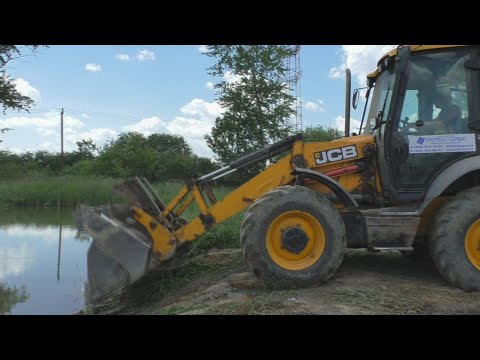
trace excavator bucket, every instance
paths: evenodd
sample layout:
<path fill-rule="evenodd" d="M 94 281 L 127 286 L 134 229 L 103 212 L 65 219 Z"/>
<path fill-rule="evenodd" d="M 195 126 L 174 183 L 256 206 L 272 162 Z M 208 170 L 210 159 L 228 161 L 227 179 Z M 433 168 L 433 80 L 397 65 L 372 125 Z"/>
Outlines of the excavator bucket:
<path fill-rule="evenodd" d="M 92 303 L 136 281 L 159 264 L 152 254 L 151 242 L 138 227 L 134 220 L 130 218 L 130 205 L 118 205 L 91 207 L 80 205 L 76 210 L 75 216 L 78 228 L 89 233 L 93 239 L 87 254 L 88 279 L 86 284 L 85 293 L 87 303 Z"/>
<path fill-rule="evenodd" d="M 86 303 L 92 303 L 124 287 L 133 283 L 160 265 L 160 261 L 154 256 L 152 248 L 153 242 L 150 236 L 143 226 L 132 218 L 132 206 L 138 206 L 153 216 L 159 216 L 165 205 L 157 195 L 148 181 L 144 178 L 132 177 L 114 187 L 113 192 L 127 198 L 129 203 L 125 204 L 91 207 L 81 204 L 75 211 L 75 218 L 78 229 L 89 233 L 93 240 L 87 253 L 87 266 L 88 278 L 85 289 Z M 168 214 L 167 220 L 179 220 Z"/>

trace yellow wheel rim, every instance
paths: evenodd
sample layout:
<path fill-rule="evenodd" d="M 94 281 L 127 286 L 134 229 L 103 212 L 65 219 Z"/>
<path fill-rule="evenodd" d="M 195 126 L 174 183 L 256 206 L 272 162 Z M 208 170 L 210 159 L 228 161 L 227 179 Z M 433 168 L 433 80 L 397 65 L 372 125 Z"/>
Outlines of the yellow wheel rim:
<path fill-rule="evenodd" d="M 288 211 L 279 216 L 271 223 L 267 232 L 267 250 L 270 256 L 275 263 L 285 269 L 292 270 L 303 270 L 315 264 L 321 256 L 325 247 L 325 236 L 323 228 L 316 218 L 307 213 L 299 211 Z"/>
<path fill-rule="evenodd" d="M 469 260 L 472 264 L 474 266 L 480 271 L 480 219 L 472 224 L 469 229 L 466 235 L 465 240 L 465 249 L 467 256 Z"/>

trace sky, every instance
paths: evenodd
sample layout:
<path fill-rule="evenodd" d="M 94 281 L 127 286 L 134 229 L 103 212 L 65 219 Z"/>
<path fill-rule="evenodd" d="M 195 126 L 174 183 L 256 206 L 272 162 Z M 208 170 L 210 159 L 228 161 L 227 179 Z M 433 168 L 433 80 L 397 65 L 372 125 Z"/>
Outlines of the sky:
<path fill-rule="evenodd" d="M 15 82 L 18 91 L 32 98 L 36 102 L 29 113 L 12 111 L 0 115 L 0 127 L 14 129 L 1 135 L 0 149 L 7 149 L 13 152 L 44 150 L 60 152 L 60 110 L 64 108 L 64 151 L 76 150 L 76 141 L 91 139 L 99 147 L 125 131 L 135 131 L 148 135 L 154 133 L 178 134 L 184 136 L 195 152 L 201 156 L 213 157 L 203 137 L 210 132 L 215 120 L 223 112 L 212 85 L 219 80 L 209 76 L 206 69 L 215 61 L 204 54 L 205 45 L 104 46 L 100 45 L 55 45 L 40 50 L 36 56 L 28 56 L 10 63 L 7 71 Z M 345 86 L 344 68 L 349 67 L 352 72 L 352 89 L 365 86 L 366 75 L 375 69 L 379 58 L 394 47 L 393 45 L 303 45 L 300 50 L 301 78 L 300 85 L 303 127 L 320 125 L 337 127 L 343 130 Z M 363 110 L 361 102 L 356 110 L 352 110 L 352 132 L 359 124 Z M 230 74 L 225 80 L 234 81 L 234 75 Z"/>

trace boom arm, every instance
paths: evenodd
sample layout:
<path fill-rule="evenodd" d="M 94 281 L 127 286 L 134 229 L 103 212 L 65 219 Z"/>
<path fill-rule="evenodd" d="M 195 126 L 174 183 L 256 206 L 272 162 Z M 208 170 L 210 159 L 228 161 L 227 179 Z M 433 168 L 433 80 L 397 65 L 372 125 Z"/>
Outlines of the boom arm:
<path fill-rule="evenodd" d="M 297 156 L 302 156 L 303 142 L 300 137 L 290 137 L 284 140 L 248 155 L 219 170 L 192 181 L 185 185 L 174 199 L 167 206 L 162 206 L 160 214 L 145 211 L 141 206 L 133 206 L 133 218 L 144 226 L 149 233 L 153 241 L 153 251 L 157 259 L 166 260 L 172 256 L 177 246 L 195 239 L 215 224 L 219 224 L 246 208 L 254 201 L 265 193 L 280 186 L 292 183 L 296 177 L 290 174 L 294 167 L 293 160 Z M 248 166 L 292 149 L 290 156 L 286 156 L 267 168 L 259 174 L 226 196 L 222 201 L 217 202 L 208 182 L 235 170 Z M 188 223 L 184 224 L 177 228 L 172 220 L 178 218 L 195 200 L 200 212 L 199 216 Z M 206 201 L 202 192 L 206 193 L 209 203 Z"/>

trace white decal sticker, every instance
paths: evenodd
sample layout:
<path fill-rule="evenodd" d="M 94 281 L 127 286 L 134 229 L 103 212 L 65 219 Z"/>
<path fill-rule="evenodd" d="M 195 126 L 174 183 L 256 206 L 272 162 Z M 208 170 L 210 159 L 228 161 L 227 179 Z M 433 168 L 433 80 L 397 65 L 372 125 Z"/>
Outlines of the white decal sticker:
<path fill-rule="evenodd" d="M 421 153 L 425 154 L 430 153 L 441 153 L 464 152 L 475 152 L 476 150 L 475 134 L 452 134 L 448 135 L 430 135 L 420 136 L 408 135 L 409 147 L 409 154 Z"/>

